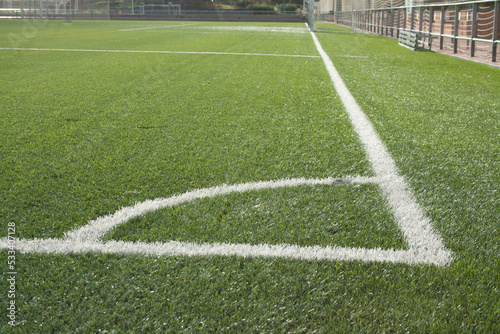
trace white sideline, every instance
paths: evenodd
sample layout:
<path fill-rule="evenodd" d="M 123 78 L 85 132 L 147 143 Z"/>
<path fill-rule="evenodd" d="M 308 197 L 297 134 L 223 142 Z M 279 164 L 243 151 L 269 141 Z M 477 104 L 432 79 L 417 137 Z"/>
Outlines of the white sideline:
<path fill-rule="evenodd" d="M 220 52 L 213 52 L 209 51 L 205 52 L 191 51 L 167 51 L 145 50 L 109 50 L 87 49 L 70 49 L 48 48 L 1 48 L 0 46 L 0 50 L 28 51 L 48 51 L 71 52 L 89 52 L 112 53 L 135 53 L 170 54 L 181 54 L 204 55 L 228 55 L 251 56 L 260 56 L 281 57 L 304 58 L 320 58 L 319 56 L 311 55 L 302 55 L 280 54 L 272 54 L 250 53 L 242 53 Z"/>
<path fill-rule="evenodd" d="M 361 109 L 348 89 L 312 30 L 311 35 L 339 96 L 364 147 L 375 171 L 378 183 L 388 200 L 390 205 L 394 212 L 396 220 L 406 239 L 411 249 L 417 252 L 432 252 L 443 256 L 442 263 L 449 263 L 452 259 L 452 253 L 445 248 L 440 237 L 434 232 L 429 220 L 424 214 L 422 209 L 415 200 L 403 176 L 400 176 L 394 161 L 373 127 L 371 123 Z"/>

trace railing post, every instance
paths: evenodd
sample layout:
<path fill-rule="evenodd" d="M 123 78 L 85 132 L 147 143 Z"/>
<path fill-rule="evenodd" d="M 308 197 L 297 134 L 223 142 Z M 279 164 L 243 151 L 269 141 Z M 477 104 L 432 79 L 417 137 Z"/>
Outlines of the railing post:
<path fill-rule="evenodd" d="M 495 3 L 494 14 L 493 32 L 492 41 L 492 58 L 491 58 L 493 62 L 496 62 L 497 45 L 499 44 L 495 42 L 499 39 L 498 33 L 500 22 L 500 1 L 496 1 Z"/>
<path fill-rule="evenodd" d="M 471 58 L 475 56 L 475 39 L 477 35 L 477 23 L 478 9 L 478 5 L 479 4 L 475 3 L 472 6 L 472 16 L 471 35 L 471 47 L 470 52 Z"/>
<path fill-rule="evenodd" d="M 381 30 L 381 34 L 383 35 L 387 35 L 387 31 L 386 16 L 386 10 L 382 10 L 381 13 Z M 385 28 L 385 32 L 384 34 L 384 30 Z"/>
<path fill-rule="evenodd" d="M 444 38 L 443 36 L 444 32 L 445 14 L 446 9 L 443 5 L 441 8 L 440 29 L 440 48 L 442 51 L 443 47 Z"/>
<path fill-rule="evenodd" d="M 429 49 L 431 49 L 432 41 L 433 38 L 432 33 L 434 17 L 434 8 L 435 7 L 431 6 L 429 12 L 429 40 L 430 44 L 429 45 Z"/>
<path fill-rule="evenodd" d="M 384 13 L 386 14 L 384 14 L 386 18 L 385 21 L 385 35 L 388 36 L 389 32 L 389 12 L 390 14 L 389 10 L 385 10 Z"/>
<path fill-rule="evenodd" d="M 433 25 L 434 17 L 434 8 L 435 7 L 431 6 L 429 12 L 429 32 L 430 38 L 432 38 L 431 34 L 432 34 Z"/>
<path fill-rule="evenodd" d="M 382 13 L 381 10 L 378 10 L 377 12 L 378 16 L 377 23 L 377 34 L 383 34 L 383 31 L 381 26 L 382 26 L 381 22 L 382 20 L 381 15 L 382 17 Z"/>
<path fill-rule="evenodd" d="M 399 30 L 400 26 L 400 9 L 395 10 L 397 11 L 397 28 L 396 34 L 397 36 L 395 37 L 399 39 L 400 29 Z"/>
<path fill-rule="evenodd" d="M 372 20 L 373 16 L 373 11 L 370 9 L 368 9 L 368 27 L 370 32 L 373 32 Z"/>
<path fill-rule="evenodd" d="M 365 10 L 365 27 L 366 31 L 369 31 L 370 29 L 369 21 L 370 17 L 370 12 L 369 10 Z"/>
<path fill-rule="evenodd" d="M 408 9 L 406 6 L 403 11 L 403 19 L 404 23 L 403 25 L 403 29 L 406 30 L 407 26 L 407 15 Z"/>
<path fill-rule="evenodd" d="M 410 24 L 410 31 L 413 31 L 414 29 L 414 22 L 415 12 L 415 8 L 413 7 L 411 7 Z"/>
<path fill-rule="evenodd" d="M 418 31 L 420 34 L 423 30 L 423 15 L 424 17 L 423 13 L 424 13 L 423 7 L 419 7 L 419 27 Z"/>
<path fill-rule="evenodd" d="M 457 39 L 458 33 L 459 19 L 460 7 L 459 5 L 455 5 L 454 29 L 453 36 L 454 36 L 453 41 L 453 52 L 456 53 L 458 52 L 458 37 Z"/>
<path fill-rule="evenodd" d="M 366 28 L 367 31 L 371 31 L 370 18 L 370 11 L 371 10 L 367 9 L 365 11 Z"/>
<path fill-rule="evenodd" d="M 394 9 L 391 8 L 390 14 L 391 16 L 391 21 L 390 25 L 391 37 L 394 37 L 394 11 L 395 13 Z"/>

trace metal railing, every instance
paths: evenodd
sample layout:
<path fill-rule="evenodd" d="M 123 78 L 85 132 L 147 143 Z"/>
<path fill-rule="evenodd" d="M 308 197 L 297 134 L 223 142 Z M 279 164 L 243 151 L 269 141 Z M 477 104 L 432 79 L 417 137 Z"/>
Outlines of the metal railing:
<path fill-rule="evenodd" d="M 438 46 L 441 50 L 447 48 L 455 53 L 459 51 L 470 53 L 471 58 L 479 54 L 491 56 L 491 61 L 496 62 L 497 56 L 497 47 L 500 42 L 500 0 L 488 1 L 476 1 L 456 3 L 428 4 L 423 5 L 344 11 L 335 13 L 335 21 L 340 24 L 381 35 L 398 38 L 400 30 L 429 34 L 434 38 L 439 40 Z"/>

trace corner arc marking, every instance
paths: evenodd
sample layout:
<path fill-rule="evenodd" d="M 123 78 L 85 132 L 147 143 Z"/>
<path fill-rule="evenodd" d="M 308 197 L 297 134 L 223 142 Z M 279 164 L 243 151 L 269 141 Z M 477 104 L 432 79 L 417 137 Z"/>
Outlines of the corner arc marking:
<path fill-rule="evenodd" d="M 292 187 L 304 185 L 330 185 L 350 183 L 374 183 L 374 178 L 356 176 L 356 177 L 335 178 L 313 179 L 299 178 L 285 179 L 270 181 L 263 181 L 220 186 L 195 190 L 165 198 L 158 198 L 138 203 L 133 206 L 125 207 L 109 215 L 102 216 L 75 230 L 65 233 L 65 240 L 70 240 L 74 242 L 96 242 L 106 233 L 115 227 L 126 222 L 135 217 L 164 208 L 177 205 L 198 199 L 206 198 L 238 192 L 242 192 L 266 189 L 274 189 L 286 187 Z"/>

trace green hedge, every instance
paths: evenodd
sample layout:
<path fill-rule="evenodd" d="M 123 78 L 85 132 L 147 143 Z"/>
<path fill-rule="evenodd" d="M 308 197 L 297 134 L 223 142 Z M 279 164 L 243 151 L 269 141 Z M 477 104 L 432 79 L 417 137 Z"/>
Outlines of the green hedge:
<path fill-rule="evenodd" d="M 247 9 L 250 9 L 260 11 L 274 11 L 274 6 L 270 5 L 260 4 L 255 4 L 247 7 Z"/>
<path fill-rule="evenodd" d="M 296 4 L 288 3 L 284 3 L 286 4 L 281 4 L 277 5 L 279 11 L 296 11 L 298 7 Z"/>

